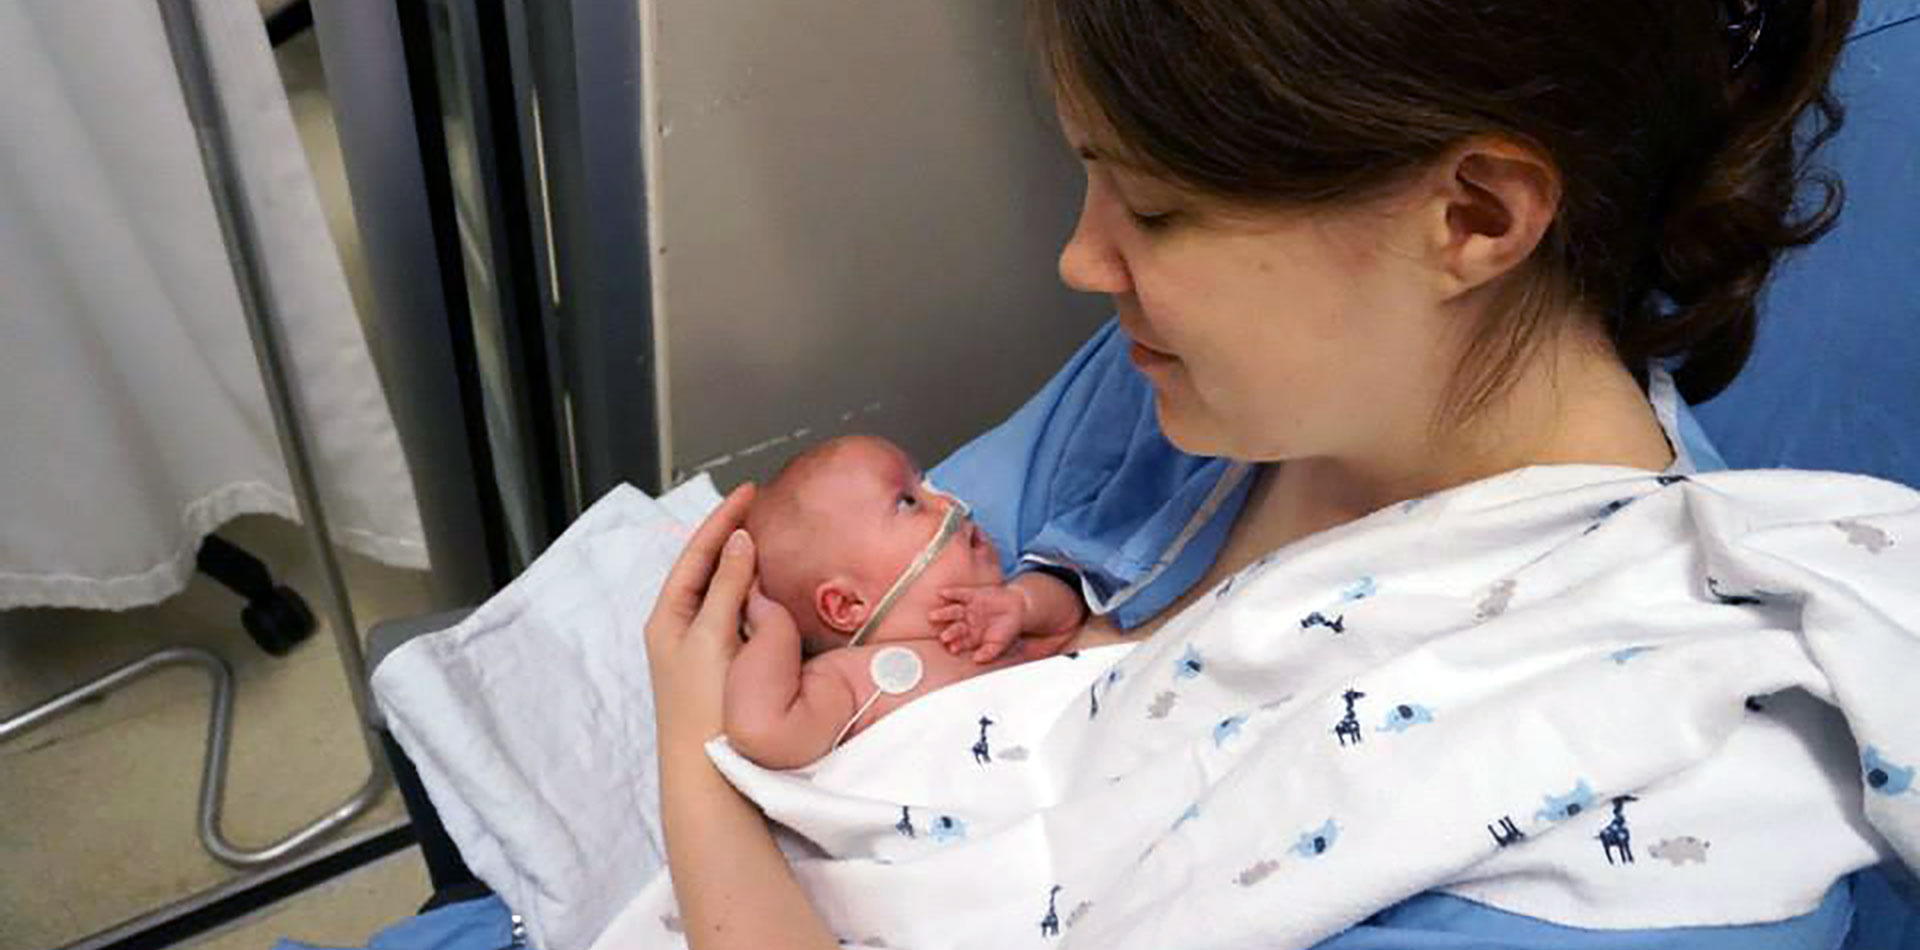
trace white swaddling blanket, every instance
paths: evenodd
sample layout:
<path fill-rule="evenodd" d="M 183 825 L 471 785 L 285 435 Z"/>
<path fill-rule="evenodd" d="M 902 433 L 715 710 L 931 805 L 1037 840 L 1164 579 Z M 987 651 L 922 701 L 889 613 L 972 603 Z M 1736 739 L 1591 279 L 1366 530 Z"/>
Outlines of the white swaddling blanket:
<path fill-rule="evenodd" d="M 0 609 L 40 606 L 122 609 L 160 601 L 185 587 L 202 537 L 242 513 L 298 516 L 198 146 L 156 4 L 101 0 L 0 2 L 0 407 Z M 315 469 L 336 541 L 389 564 L 424 570 L 428 560 L 407 465 L 349 293 L 256 5 L 238 0 L 195 0 L 209 59 L 231 126 L 234 154 L 311 440 Z"/>
<path fill-rule="evenodd" d="M 733 781 L 801 839 L 795 871 L 832 930 L 850 945 L 914 948 L 1307 946 L 1415 893 L 1437 889 L 1557 923 L 1606 929 L 1779 921 L 1811 910 L 1836 878 L 1895 853 L 1910 865 L 1920 859 L 1920 689 L 1920 494 L 1854 475 L 1736 471 L 1675 480 L 1621 467 L 1557 466 L 1521 470 L 1386 510 L 1288 547 L 1226 581 L 1142 645 L 1051 659 L 965 682 L 908 704 L 814 767 L 789 773 L 762 771 L 716 740 L 712 756 Z M 623 910 L 595 947 L 677 947 L 680 925 L 664 875 Z"/>

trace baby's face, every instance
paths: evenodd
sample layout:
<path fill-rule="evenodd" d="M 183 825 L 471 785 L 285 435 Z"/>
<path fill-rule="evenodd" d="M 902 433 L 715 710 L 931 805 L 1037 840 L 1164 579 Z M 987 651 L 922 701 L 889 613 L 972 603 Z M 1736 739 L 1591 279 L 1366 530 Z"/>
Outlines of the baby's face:
<path fill-rule="evenodd" d="M 821 557 L 829 557 L 858 582 L 874 604 L 936 535 L 952 501 L 924 486 L 923 476 L 902 451 L 881 439 L 862 439 L 844 446 L 817 475 L 823 482 L 815 487 L 823 506 L 833 513 L 834 536 L 819 539 Z M 890 614 L 924 618 L 938 601 L 941 588 L 998 584 L 1003 578 L 994 544 L 969 518 L 892 610 Z"/>

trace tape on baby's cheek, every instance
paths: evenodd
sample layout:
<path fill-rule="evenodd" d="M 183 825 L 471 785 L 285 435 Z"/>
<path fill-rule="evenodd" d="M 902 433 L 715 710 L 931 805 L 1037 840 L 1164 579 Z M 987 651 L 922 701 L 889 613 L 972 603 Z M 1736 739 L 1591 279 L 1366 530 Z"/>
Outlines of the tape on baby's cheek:
<path fill-rule="evenodd" d="M 884 595 L 874 611 L 850 639 L 849 646 L 857 646 L 885 617 L 905 592 L 920 576 L 959 532 L 969 510 L 965 503 L 948 495 L 950 505 L 938 529 L 925 548 L 908 566 Z"/>

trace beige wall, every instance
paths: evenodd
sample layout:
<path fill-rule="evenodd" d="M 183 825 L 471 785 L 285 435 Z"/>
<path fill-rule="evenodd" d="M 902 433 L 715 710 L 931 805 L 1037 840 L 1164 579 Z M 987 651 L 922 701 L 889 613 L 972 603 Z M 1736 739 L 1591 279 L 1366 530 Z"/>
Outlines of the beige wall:
<path fill-rule="evenodd" d="M 872 431 L 898 440 L 929 465 L 1018 406 L 1092 330 L 1109 309 L 1104 299 L 1072 294 L 1059 285 L 1054 264 L 1081 196 L 1080 173 L 1052 125 L 1051 105 L 1026 53 L 1020 0 L 642 0 L 647 67 L 650 222 L 670 480 L 708 467 L 723 485 L 765 474 L 799 446 L 845 431 Z"/>

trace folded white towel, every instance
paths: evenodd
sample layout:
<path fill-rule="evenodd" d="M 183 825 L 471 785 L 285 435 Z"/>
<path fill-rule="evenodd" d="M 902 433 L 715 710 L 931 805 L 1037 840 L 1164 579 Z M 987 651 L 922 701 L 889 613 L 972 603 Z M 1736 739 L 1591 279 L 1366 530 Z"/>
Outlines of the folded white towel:
<path fill-rule="evenodd" d="M 659 588 L 694 524 L 720 502 L 711 482 L 703 476 L 656 501 L 627 485 L 615 489 L 590 508 L 519 577 L 460 624 L 416 639 L 392 652 L 372 677 L 375 695 L 397 740 L 413 759 L 429 796 L 469 866 L 527 921 L 533 943 L 544 950 L 581 950 L 664 864 L 658 821 L 653 705 L 644 644 L 644 626 Z"/>

